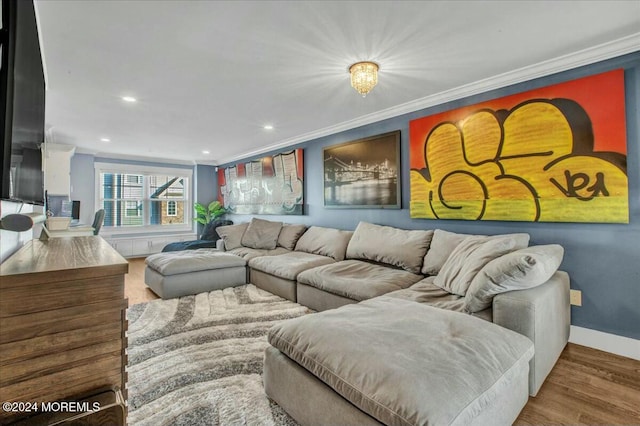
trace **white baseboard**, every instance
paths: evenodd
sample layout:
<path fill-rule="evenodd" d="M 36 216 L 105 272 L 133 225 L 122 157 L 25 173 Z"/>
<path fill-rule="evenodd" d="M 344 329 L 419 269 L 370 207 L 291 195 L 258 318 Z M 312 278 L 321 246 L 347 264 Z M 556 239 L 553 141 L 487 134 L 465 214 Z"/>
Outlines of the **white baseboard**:
<path fill-rule="evenodd" d="M 570 332 L 569 342 L 593 348 L 630 358 L 640 360 L 640 340 L 589 329 L 571 325 Z"/>

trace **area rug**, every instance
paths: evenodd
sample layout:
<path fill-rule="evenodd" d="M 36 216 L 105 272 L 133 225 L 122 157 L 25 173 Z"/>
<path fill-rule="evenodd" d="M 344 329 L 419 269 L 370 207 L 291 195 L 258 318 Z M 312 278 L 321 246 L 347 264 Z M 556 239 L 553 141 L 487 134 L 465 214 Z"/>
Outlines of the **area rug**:
<path fill-rule="evenodd" d="M 128 424 L 136 426 L 151 425 L 293 425 L 297 424 L 279 406 L 268 399 L 263 389 L 262 376 L 264 351 L 268 345 L 266 337 L 269 329 L 276 323 L 312 312 L 307 308 L 259 289 L 252 284 L 168 300 L 157 300 L 132 306 L 126 311 L 129 323 L 128 340 Z"/>

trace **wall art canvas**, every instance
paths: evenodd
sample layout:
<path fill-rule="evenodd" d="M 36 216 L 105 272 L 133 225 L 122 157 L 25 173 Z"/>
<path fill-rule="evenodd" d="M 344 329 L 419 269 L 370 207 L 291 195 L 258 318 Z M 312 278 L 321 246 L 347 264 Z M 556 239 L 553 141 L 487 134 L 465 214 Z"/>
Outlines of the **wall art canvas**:
<path fill-rule="evenodd" d="M 224 168 L 219 168 L 218 173 L 219 194 L 218 198 L 229 213 L 240 214 L 266 214 L 289 215 L 302 215 L 304 199 L 303 170 L 303 148 L 278 154 Z"/>
<path fill-rule="evenodd" d="M 332 208 L 400 208 L 401 204 L 400 192 L 400 130 L 388 133 L 328 147 L 323 150 L 324 164 L 324 201 L 325 207 Z"/>
<path fill-rule="evenodd" d="M 624 84 L 624 70 L 615 70 L 606 73 L 594 75 L 410 121 L 410 214 L 412 218 L 514 221 L 629 223 Z"/>

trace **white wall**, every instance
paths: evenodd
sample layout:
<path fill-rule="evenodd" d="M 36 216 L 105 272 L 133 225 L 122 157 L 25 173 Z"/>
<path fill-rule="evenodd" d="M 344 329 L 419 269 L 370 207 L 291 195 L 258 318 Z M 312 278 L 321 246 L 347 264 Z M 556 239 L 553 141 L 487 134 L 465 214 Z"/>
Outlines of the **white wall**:
<path fill-rule="evenodd" d="M 35 236 L 33 235 L 39 236 L 41 231 L 41 225 L 36 225 L 33 229 L 22 232 L 15 232 L 4 230 L 0 230 L 0 263 L 7 259 L 12 254 Z M 5 201 L 0 201 L 0 217 L 3 217 L 9 214 L 20 213 L 29 213 L 34 211 L 34 206 L 26 204 L 16 203 Z M 42 207 L 36 206 L 36 211 L 41 211 Z"/>

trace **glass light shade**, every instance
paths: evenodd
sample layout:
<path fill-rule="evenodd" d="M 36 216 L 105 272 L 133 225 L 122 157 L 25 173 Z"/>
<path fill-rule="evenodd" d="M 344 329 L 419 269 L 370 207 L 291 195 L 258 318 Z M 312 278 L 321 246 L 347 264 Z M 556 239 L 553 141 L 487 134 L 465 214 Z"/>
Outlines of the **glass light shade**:
<path fill-rule="evenodd" d="M 370 62 L 359 62 L 350 66 L 349 70 L 351 77 L 351 86 L 364 97 L 375 87 L 378 81 L 378 75 L 377 75 L 379 67 L 376 63 Z"/>

